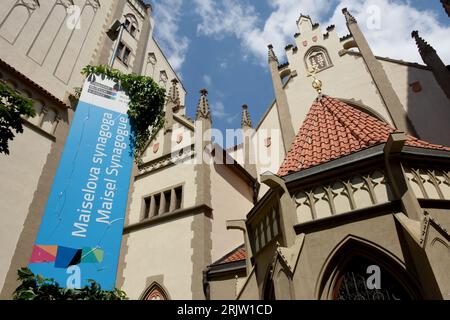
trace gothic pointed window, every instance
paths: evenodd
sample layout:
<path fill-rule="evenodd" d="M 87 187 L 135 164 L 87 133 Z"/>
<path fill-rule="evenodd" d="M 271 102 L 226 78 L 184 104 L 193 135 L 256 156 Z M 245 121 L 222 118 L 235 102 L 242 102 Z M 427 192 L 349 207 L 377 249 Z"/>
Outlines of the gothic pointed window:
<path fill-rule="evenodd" d="M 305 56 L 305 64 L 308 71 L 316 69 L 320 71 L 324 70 L 332 66 L 331 60 L 325 48 L 316 46 L 308 50 Z"/>
<path fill-rule="evenodd" d="M 380 264 L 373 261 L 363 256 L 355 255 L 348 261 L 340 271 L 334 285 L 332 298 L 335 300 L 412 300 L 413 298 L 409 293 L 405 286 L 400 282 L 399 278 L 395 276 L 386 268 Z"/>
<path fill-rule="evenodd" d="M 132 37 L 136 38 L 139 27 L 138 21 L 134 15 L 132 14 L 127 14 L 125 17 L 124 28 L 129 32 Z"/>
<path fill-rule="evenodd" d="M 155 284 L 151 285 L 144 296 L 143 300 L 169 300 L 168 296 L 167 295 L 160 285 L 157 284 L 157 283 L 153 283 Z"/>
<path fill-rule="evenodd" d="M 10 43 L 14 45 L 16 41 L 24 29 L 31 17 L 35 10 L 41 6 L 37 0 L 17 0 L 16 2 L 3 19 L 0 23 L 0 36 Z M 2 10 L 6 11 L 5 5 L 6 4 L 2 3 Z"/>

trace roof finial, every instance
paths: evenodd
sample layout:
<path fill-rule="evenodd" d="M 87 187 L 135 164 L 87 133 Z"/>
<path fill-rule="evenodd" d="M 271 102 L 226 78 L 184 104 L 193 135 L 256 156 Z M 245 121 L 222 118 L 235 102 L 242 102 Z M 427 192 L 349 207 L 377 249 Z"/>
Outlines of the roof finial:
<path fill-rule="evenodd" d="M 211 120 L 211 115 L 209 105 L 209 101 L 208 103 L 207 96 L 208 92 L 207 89 L 203 89 L 201 90 L 200 91 L 200 95 L 201 94 L 199 103 L 197 109 L 196 118 L 197 120 L 202 118 Z"/>
<path fill-rule="evenodd" d="M 175 78 L 171 81 L 172 83 L 172 85 L 170 89 L 168 94 L 168 98 L 167 102 L 172 102 L 175 106 L 179 106 L 181 102 L 177 84 L 180 82 Z"/>
<path fill-rule="evenodd" d="M 421 55 L 423 57 L 429 54 L 430 53 L 434 53 L 436 52 L 434 48 L 426 42 L 423 38 L 419 36 L 419 32 L 416 30 L 411 33 L 412 38 L 414 38 L 419 50 L 419 52 Z"/>
<path fill-rule="evenodd" d="M 273 61 L 279 62 L 277 57 L 273 49 L 273 45 L 271 44 L 268 45 L 269 50 L 268 54 L 269 58 L 269 63 Z"/>
<path fill-rule="evenodd" d="M 317 78 L 316 76 L 318 72 L 318 69 L 316 65 L 311 72 L 308 69 L 308 77 L 313 77 L 312 87 L 317 91 L 319 95 L 322 93 L 322 81 Z"/>
<path fill-rule="evenodd" d="M 350 12 L 346 9 L 348 8 L 344 8 L 343 7 L 342 12 L 344 15 L 346 19 L 348 25 L 349 24 L 357 23 L 357 21 L 354 16 L 350 14 Z"/>
<path fill-rule="evenodd" d="M 243 105 L 242 108 L 243 109 L 241 125 L 242 129 L 248 128 L 252 128 L 252 123 L 250 117 L 249 110 L 248 112 L 248 107 L 247 105 Z"/>

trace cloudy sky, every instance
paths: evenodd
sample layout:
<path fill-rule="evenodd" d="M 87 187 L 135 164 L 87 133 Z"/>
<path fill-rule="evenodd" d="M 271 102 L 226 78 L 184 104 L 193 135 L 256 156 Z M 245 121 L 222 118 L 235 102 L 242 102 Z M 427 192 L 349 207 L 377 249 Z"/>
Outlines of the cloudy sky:
<path fill-rule="evenodd" d="M 320 23 L 322 30 L 331 24 L 335 25 L 340 36 L 348 34 L 341 11 L 345 6 L 357 19 L 376 55 L 423 63 L 410 36 L 412 30 L 418 29 L 420 33 L 438 52 L 446 64 L 450 64 L 450 19 L 445 13 L 439 0 L 227 0 L 152 0 L 156 25 L 155 37 L 173 66 L 179 73 L 188 92 L 186 103 L 189 115 L 193 117 L 201 88 L 208 87 L 210 105 L 213 110 L 214 127 L 221 129 L 240 127 L 241 104 L 248 104 L 254 124 L 257 124 L 274 97 L 273 90 L 267 66 L 267 45 L 272 42 L 281 62 L 285 60 L 284 47 L 290 43 L 294 43 L 293 35 L 297 32 L 296 21 L 301 13 L 312 17 L 313 21 Z"/>

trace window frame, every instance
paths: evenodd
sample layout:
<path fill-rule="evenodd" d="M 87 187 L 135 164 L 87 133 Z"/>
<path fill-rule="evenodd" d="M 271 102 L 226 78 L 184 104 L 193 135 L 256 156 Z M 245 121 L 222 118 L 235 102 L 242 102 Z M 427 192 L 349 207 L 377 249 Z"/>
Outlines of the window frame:
<path fill-rule="evenodd" d="M 116 54 L 116 58 L 124 65 L 128 68 L 130 65 L 130 57 L 131 57 L 133 53 L 132 49 L 123 41 L 120 41 L 118 46 Z M 125 55 L 128 51 L 129 52 L 128 54 L 125 60 Z"/>
<path fill-rule="evenodd" d="M 319 53 L 323 53 L 325 60 L 327 64 L 325 67 L 317 70 L 317 73 L 319 73 L 330 68 L 334 66 L 330 56 L 327 50 L 327 49 L 322 46 L 314 46 L 310 48 L 309 48 L 305 54 L 304 57 L 304 61 L 305 67 L 308 72 L 313 70 L 312 65 L 310 61 L 311 56 L 316 55 Z"/>
<path fill-rule="evenodd" d="M 184 201 L 185 187 L 185 183 L 180 183 L 182 184 L 177 184 L 172 186 L 168 188 L 162 189 L 160 191 L 148 194 L 141 197 L 141 206 L 140 221 L 144 221 L 158 217 L 166 214 L 170 214 L 177 211 L 184 209 Z M 170 212 L 170 202 L 164 206 L 168 206 L 168 211 L 164 210 L 160 215 L 159 213 L 162 204 L 163 197 L 170 191 L 170 199 L 172 195 L 172 190 L 175 197 L 173 201 L 176 201 L 174 210 Z M 152 212 L 150 212 L 151 203 L 151 199 L 158 196 L 159 196 L 159 210 L 153 209 L 157 213 L 152 215 Z M 180 208 L 177 207 L 177 198 L 176 191 L 181 190 Z M 150 199 L 149 204 L 149 211 L 147 215 L 147 209 L 147 203 L 146 203 L 148 199 Z"/>

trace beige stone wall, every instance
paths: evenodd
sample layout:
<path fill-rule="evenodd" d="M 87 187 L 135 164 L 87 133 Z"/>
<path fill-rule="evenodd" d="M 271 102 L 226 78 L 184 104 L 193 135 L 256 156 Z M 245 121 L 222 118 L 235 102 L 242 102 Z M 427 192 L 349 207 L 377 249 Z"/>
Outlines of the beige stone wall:
<path fill-rule="evenodd" d="M 246 281 L 243 288 L 239 291 L 238 301 L 239 300 L 260 300 L 260 296 L 256 276 L 255 269 L 254 267 L 249 277 L 247 277 Z"/>
<path fill-rule="evenodd" d="M 276 102 L 270 106 L 261 123 L 256 129 L 256 133 L 252 138 L 253 145 L 257 147 L 256 152 L 256 164 L 258 175 L 268 171 L 276 174 L 286 154 L 283 145 L 283 140 L 280 128 L 280 123 L 277 111 Z M 270 137 L 270 146 L 266 147 L 266 139 Z M 298 130 L 301 126 L 294 126 L 294 129 Z"/>
<path fill-rule="evenodd" d="M 142 74 L 152 77 L 155 81 L 167 90 L 169 90 L 171 85 L 171 80 L 175 78 L 180 82 L 179 89 L 181 104 L 183 106 L 185 105 L 185 101 L 186 91 L 181 82 L 181 80 L 171 66 L 163 52 L 153 37 L 152 36 L 148 42 L 143 67 Z M 183 109 L 181 114 L 185 114 L 185 109 Z"/>
<path fill-rule="evenodd" d="M 52 142 L 51 140 L 28 128 L 25 128 L 24 133 L 16 136 L 14 143 L 10 145 L 10 156 L 0 154 L 0 175 L 1 179 L 0 188 L 1 219 L 0 232 L 1 253 L 0 257 L 0 288 L 3 287 L 5 277 L 10 265 L 10 261 L 15 251 L 17 242 L 22 231 L 24 222 L 37 187 L 41 172 L 46 161 Z"/>
<path fill-rule="evenodd" d="M 117 6 L 114 1 L 83 0 L 74 0 L 73 3 L 81 8 L 80 28 L 71 30 L 67 25 L 78 20 L 66 9 L 71 4 L 71 0 L 65 0 L 57 3 L 57 0 L 41 1 L 32 10 L 21 6 L 15 6 L 16 0 L 4 0 L 0 9 L 0 50 L 2 54 L 1 58 L 16 68 L 21 72 L 59 98 L 65 100 L 68 94 L 73 92 L 73 88 L 81 86 L 83 78 L 79 71 L 85 66 L 92 63 L 98 63 L 97 59 L 101 53 L 107 30 L 111 27 Z M 142 74 L 151 75 L 151 65 L 147 67 L 147 57 L 149 52 L 154 52 L 157 57 L 155 81 L 159 82 L 160 71 L 165 71 L 168 77 L 167 86 L 170 85 L 170 80 L 177 77 L 175 73 L 152 37 L 141 39 L 141 35 L 145 32 L 145 21 L 150 19 L 137 0 L 128 0 L 125 5 L 120 21 L 125 22 L 125 16 L 132 15 L 137 20 L 138 30 L 135 37 L 125 30 L 122 41 L 131 49 L 131 53 L 128 66 L 124 65 L 119 59 L 115 60 L 114 67 L 123 72 L 132 72 L 137 61 L 137 53 L 140 46 L 148 47 L 145 53 Z M 108 58 L 99 63 L 107 64 L 113 52 L 114 46 L 110 42 L 106 50 Z M 185 89 L 180 91 L 184 105 Z"/>
<path fill-rule="evenodd" d="M 134 37 L 128 30 L 124 29 L 121 41 L 125 46 L 131 50 L 131 53 L 127 64 L 124 64 L 120 59 L 116 59 L 113 67 L 125 73 L 130 73 L 133 71 L 135 64 L 141 63 L 137 59 L 137 52 L 140 45 L 146 45 L 140 41 L 141 34 L 145 33 L 144 19 L 148 19 L 146 12 L 142 8 L 137 2 L 136 0 L 127 1 L 123 10 L 122 16 L 120 20 L 123 24 L 127 18 L 131 23 L 132 25 L 136 26 L 137 30 Z M 112 55 L 114 48 L 112 46 L 109 52 L 110 56 Z M 149 41 L 146 38 L 145 41 Z"/>
<path fill-rule="evenodd" d="M 191 247 L 191 240 L 193 236 L 193 231 L 191 230 L 192 216 L 182 218 L 173 220 L 168 223 L 164 223 L 152 226 L 148 228 L 133 232 L 129 234 L 127 243 L 128 249 L 125 259 L 125 264 L 124 275 L 125 281 L 122 288 L 131 299 L 139 299 L 146 288 L 146 278 L 163 275 L 164 283 L 161 283 L 167 290 L 171 298 L 176 300 L 181 299 L 192 299 L 191 284 L 192 279 L 193 265 L 191 259 L 193 251 Z"/>
<path fill-rule="evenodd" d="M 426 208 L 428 209 L 424 209 L 431 215 L 429 216 L 435 217 L 438 222 L 447 230 L 450 230 L 450 217 L 448 209 L 442 209 L 430 208 Z"/>
<path fill-rule="evenodd" d="M 111 1 L 101 3 L 96 0 L 75 0 L 74 4 L 80 6 L 80 29 L 71 29 L 67 27 L 67 23 L 78 21 L 70 15 L 62 4 L 56 5 L 56 1 L 39 1 L 40 6 L 36 5 L 34 10 L 29 10 L 22 6 L 15 6 L 16 0 L 4 0 L 0 9 L 0 50 L 2 54 L 1 58 L 16 68 L 21 72 L 62 100 L 65 100 L 68 94 L 73 92 L 73 88 L 81 85 L 83 80 L 79 70 L 93 61 L 100 49 L 99 47 L 109 23 L 113 2 Z M 70 6 L 70 0 L 60 2 Z"/>
<path fill-rule="evenodd" d="M 112 23 L 118 7 L 118 1 L 74 0 L 74 4 L 81 8 L 80 29 L 71 30 L 65 25 L 72 18 L 63 4 L 70 5 L 70 0 L 39 1 L 39 5 L 28 8 L 15 6 L 16 0 L 4 0 L 0 8 L 0 58 L 63 101 L 67 101 L 68 94 L 73 93 L 73 88 L 82 85 L 83 78 L 79 72 L 85 65 L 98 62 L 102 54 L 101 63 L 107 63 L 113 52 L 113 43 L 105 42 L 106 33 Z M 31 203 L 43 168 L 55 137 L 53 136 L 65 113 L 48 100 L 5 72 L 0 70 L 0 79 L 26 96 L 33 98 L 37 116 L 29 120 L 24 134 L 17 136 L 11 145 L 11 156 L 0 156 L 2 180 L 0 200 L 3 210 L 1 236 L 3 245 L 0 267 L 0 289 L 2 287 Z M 193 236 L 192 225 L 193 217 L 189 216 L 164 225 L 158 225 L 130 234 L 128 246 L 130 250 L 126 256 L 125 287 L 131 297 L 138 298 L 144 289 L 145 279 L 151 275 L 167 274 L 165 285 L 173 299 L 188 299 L 192 297 L 191 278 L 193 268 L 191 242 Z M 135 183 L 128 223 L 140 222 L 143 197 L 150 194 L 175 186 L 183 185 L 183 209 L 195 205 L 196 191 L 194 165 L 178 165 L 164 171 L 160 170 Z M 149 38 L 141 37 L 147 31 L 144 26 L 150 24 L 153 29 L 153 19 L 148 17 L 138 0 L 129 0 L 124 5 L 123 11 L 119 14 L 122 23 L 131 14 L 136 18 L 138 29 L 134 38 L 125 29 L 122 40 L 132 51 L 128 66 L 116 59 L 114 67 L 129 74 L 140 63 L 138 55 L 140 48 L 144 47 L 144 61 L 142 73 L 147 74 L 147 49 L 157 54 L 156 70 L 167 72 L 168 80 L 178 77 L 151 36 L 152 28 L 149 33 Z M 174 128 L 174 137 L 181 133 L 185 136 L 181 144 L 174 143 L 178 149 L 190 145 L 192 132 L 176 122 Z M 161 146 L 157 153 L 152 153 L 152 147 L 144 160 L 151 161 L 162 155 L 164 139 L 160 134 Z M 184 105 L 185 89 L 180 85 L 179 91 Z M 173 261 L 173 266 L 167 267 L 167 260 Z M 154 241 L 149 243 L 149 231 Z M 101 48 L 104 42 L 110 47 Z M 143 253 L 152 253 L 151 258 Z M 146 269 L 145 276 L 139 273 Z M 168 244 L 173 246 L 168 250 Z"/>
<path fill-rule="evenodd" d="M 192 299 L 192 292 L 191 288 L 192 282 L 193 264 L 192 259 L 193 251 L 191 242 L 194 236 L 192 228 L 194 217 L 191 215 L 181 218 L 172 219 L 137 230 L 131 232 L 124 238 L 126 250 L 123 254 L 125 267 L 123 272 L 124 284 L 122 288 L 133 299 L 139 299 L 142 293 L 146 288 L 146 279 L 150 277 L 158 277 L 163 276 L 164 281 L 163 285 L 167 288 L 171 299 Z M 193 164 L 180 164 L 176 166 L 171 166 L 164 169 L 151 172 L 137 179 L 134 183 L 129 212 L 127 219 L 127 226 L 141 222 L 144 203 L 144 198 L 148 196 L 176 186 L 183 186 L 182 209 L 194 207 L 197 188 L 195 184 L 195 173 Z"/>
<path fill-rule="evenodd" d="M 134 182 L 134 191 L 132 195 L 128 219 L 130 224 L 141 222 L 141 216 L 143 205 L 143 199 L 148 196 L 158 192 L 164 191 L 173 187 L 181 185 L 183 186 L 183 199 L 182 208 L 189 208 L 195 205 L 196 190 L 195 179 L 194 165 L 188 164 L 179 164 L 179 165 L 156 171 L 140 178 Z"/>
<path fill-rule="evenodd" d="M 400 266 L 405 263 L 405 258 L 394 217 L 393 215 L 385 215 L 368 219 L 344 224 L 334 228 L 325 228 L 317 232 L 307 234 L 305 240 L 298 265 L 294 277 L 295 295 L 296 299 L 319 299 L 319 289 L 322 281 L 327 281 L 326 277 L 322 278 L 324 272 L 328 262 L 331 258 L 335 249 L 347 239 L 354 237 L 363 241 L 366 241 L 378 248 L 382 248 L 383 251 L 398 262 Z"/>
<path fill-rule="evenodd" d="M 6 274 L 10 266 L 11 260 L 14 254 L 18 240 L 35 194 L 42 171 L 54 141 L 62 138 L 55 136 L 57 127 L 64 124 L 66 112 L 33 87 L 25 83 L 7 70 L 0 70 L 0 81 L 24 96 L 32 100 L 36 113 L 36 117 L 27 119 L 24 125 L 24 132 L 16 135 L 13 141 L 9 142 L 10 155 L 0 154 L 0 175 L 2 183 L 0 183 L 0 202 L 2 209 L 0 214 L 2 222 L 0 229 L 1 247 L 0 276 L 0 288 L 3 287 Z"/>
<path fill-rule="evenodd" d="M 312 70 L 312 66 L 308 63 L 306 58 L 308 53 L 315 48 L 324 48 L 329 57 L 329 68 L 319 72 L 317 76 L 323 83 L 323 93 L 334 97 L 359 100 L 382 115 L 387 121 L 391 123 L 389 116 L 377 92 L 375 87 L 372 83 L 372 79 L 362 59 L 354 56 L 346 55 L 340 56 L 339 51 L 343 49 L 343 44 L 340 40 L 335 30 L 329 32 L 327 38 L 324 37 L 325 30 L 321 30 L 320 26 L 313 30 L 310 20 L 304 17 L 299 20 L 299 28 L 301 35 L 296 38 L 296 45 L 298 49 L 296 51 L 292 48 L 286 51 L 291 72 L 295 72 L 299 75 L 287 86 L 286 90 L 294 127 L 295 131 L 299 128 L 317 95 L 316 91 L 312 88 L 312 78 L 307 76 L 308 70 Z"/>
<path fill-rule="evenodd" d="M 418 134 L 422 140 L 444 145 L 450 145 L 450 130 L 448 124 L 450 120 L 450 102 L 445 94 L 437 82 L 432 72 L 428 70 L 411 66 L 403 65 L 387 61 L 381 61 L 384 68 L 395 90 L 407 112 Z M 420 87 L 420 92 L 414 92 L 413 86 L 417 82 Z"/>
<path fill-rule="evenodd" d="M 177 122 L 175 122 L 173 126 L 171 138 L 171 145 L 169 149 L 176 155 L 180 149 L 183 149 L 188 147 L 194 143 L 194 132 Z M 145 163 L 156 160 L 161 157 L 165 155 L 164 153 L 166 140 L 164 138 L 164 130 L 161 130 L 155 138 L 150 144 L 143 156 L 141 160 Z M 179 143 L 177 143 L 177 139 L 179 135 L 182 135 L 182 141 Z"/>
<path fill-rule="evenodd" d="M 235 275 L 237 276 L 226 276 L 219 278 L 210 281 L 210 294 L 211 300 L 236 300 L 237 294 L 240 290 L 246 281 L 246 277 Z"/>
<path fill-rule="evenodd" d="M 250 185 L 229 168 L 225 165 L 211 165 L 211 201 L 213 209 L 212 230 L 212 262 L 217 260 L 243 243 L 244 240 L 242 231 L 236 230 L 231 230 L 227 231 L 226 226 L 226 220 L 232 220 L 245 219 L 246 215 L 253 206 L 253 191 Z"/>

